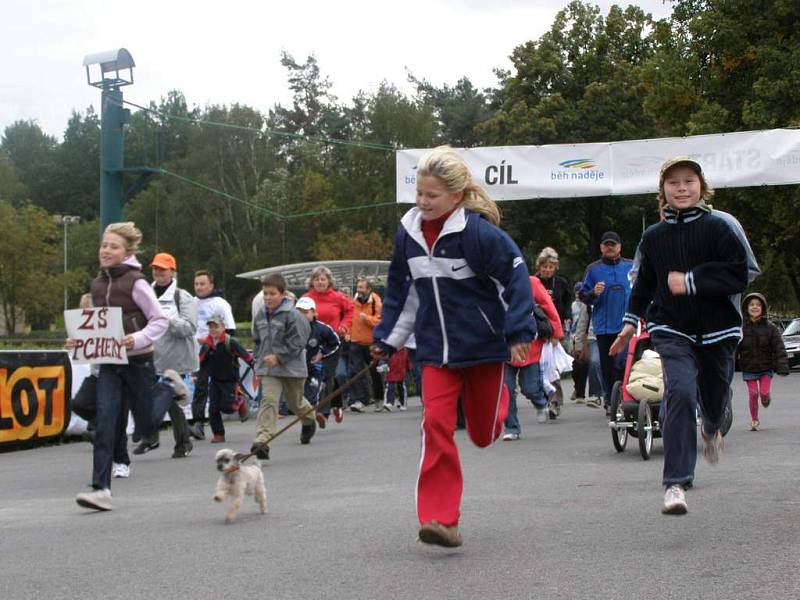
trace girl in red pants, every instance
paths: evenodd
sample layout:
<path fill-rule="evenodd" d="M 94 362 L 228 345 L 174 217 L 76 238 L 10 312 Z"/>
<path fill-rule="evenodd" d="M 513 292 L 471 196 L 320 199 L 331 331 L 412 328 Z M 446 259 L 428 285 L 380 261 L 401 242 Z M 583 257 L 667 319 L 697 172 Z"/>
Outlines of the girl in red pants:
<path fill-rule="evenodd" d="M 417 164 L 417 206 L 404 215 L 395 239 L 381 321 L 374 331 L 374 356 L 384 358 L 402 347 L 412 332 L 416 335 L 417 359 L 422 365 L 423 415 L 421 430 L 421 458 L 416 494 L 421 542 L 451 547 L 462 545 L 458 528 L 463 479 L 454 438 L 457 401 L 462 398 L 468 436 L 478 447 L 486 447 L 499 438 L 507 411 L 508 391 L 504 383 L 504 362 L 524 360 L 536 332 L 528 273 L 519 248 L 498 226 L 500 218 L 497 206 L 473 179 L 463 158 L 450 148 L 440 147 L 425 155 Z"/>
<path fill-rule="evenodd" d="M 767 304 L 765 296 L 758 293 L 751 293 L 745 296 L 742 305 L 745 316 L 742 331 L 742 339 L 736 351 L 743 378 L 748 388 L 749 406 L 751 416 L 750 431 L 756 431 L 760 428 L 759 413 L 759 397 L 765 409 L 771 403 L 770 386 L 774 373 L 784 376 L 789 374 L 787 353 L 777 326 L 767 319 Z"/>

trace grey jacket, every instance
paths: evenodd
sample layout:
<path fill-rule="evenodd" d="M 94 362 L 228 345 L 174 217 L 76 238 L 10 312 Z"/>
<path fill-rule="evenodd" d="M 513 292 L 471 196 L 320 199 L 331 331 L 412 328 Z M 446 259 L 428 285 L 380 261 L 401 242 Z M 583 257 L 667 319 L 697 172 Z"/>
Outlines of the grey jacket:
<path fill-rule="evenodd" d="M 256 375 L 261 376 L 306 378 L 307 374 L 305 347 L 310 334 L 310 325 L 303 315 L 298 312 L 290 300 L 284 300 L 280 306 L 268 316 L 268 311 L 263 304 L 255 310 L 252 321 L 253 351 L 256 362 Z M 271 354 L 277 355 L 278 363 L 276 367 L 270 367 L 264 363 L 264 357 Z"/>
<path fill-rule="evenodd" d="M 168 317 L 169 323 L 167 330 L 154 344 L 154 365 L 157 373 L 162 375 L 165 369 L 173 369 L 182 375 L 196 371 L 199 367 L 198 354 L 198 348 L 195 338 L 197 326 L 197 313 L 196 300 L 187 291 L 177 288 L 177 283 L 174 278 L 171 284 L 158 300 L 164 314 Z M 176 290 L 178 302 L 176 306 Z"/>

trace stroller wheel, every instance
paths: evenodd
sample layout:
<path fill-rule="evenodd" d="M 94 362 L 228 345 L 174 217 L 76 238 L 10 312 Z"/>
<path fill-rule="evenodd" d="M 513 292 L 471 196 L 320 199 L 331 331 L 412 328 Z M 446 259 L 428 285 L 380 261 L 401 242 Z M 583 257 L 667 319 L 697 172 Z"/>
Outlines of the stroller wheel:
<path fill-rule="evenodd" d="M 653 445 L 653 424 L 651 408 L 649 404 L 646 400 L 641 400 L 639 404 L 637 425 L 638 433 L 638 439 L 640 452 L 644 460 L 649 460 Z"/>
<path fill-rule="evenodd" d="M 625 419 L 621 406 L 622 397 L 621 382 L 617 380 L 612 388 L 610 406 L 610 415 L 609 420 L 613 423 L 624 421 Z M 624 427 L 618 429 L 612 426 L 611 431 L 612 442 L 615 449 L 619 452 L 624 452 L 628 438 L 628 430 Z"/>

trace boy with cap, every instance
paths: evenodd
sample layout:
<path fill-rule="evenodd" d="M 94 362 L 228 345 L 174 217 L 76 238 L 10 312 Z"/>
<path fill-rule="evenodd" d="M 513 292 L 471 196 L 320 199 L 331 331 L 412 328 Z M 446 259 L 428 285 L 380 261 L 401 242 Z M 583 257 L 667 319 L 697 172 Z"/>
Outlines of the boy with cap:
<path fill-rule="evenodd" d="M 311 297 L 301 297 L 297 302 L 295 307 L 309 322 L 311 329 L 306 346 L 306 362 L 308 373 L 304 390 L 306 399 L 315 406 L 318 402 L 323 382 L 327 380 L 329 375 L 325 373 L 325 359 L 333 355 L 340 346 L 340 339 L 331 327 L 316 318 L 316 303 Z M 330 406 L 325 406 L 316 411 L 316 419 L 320 428 L 325 429 L 330 411 Z"/>
<path fill-rule="evenodd" d="M 216 313 L 206 320 L 209 334 L 202 344 L 199 355 L 201 371 L 208 373 L 210 379 L 209 390 L 209 422 L 213 435 L 211 443 L 225 443 L 225 431 L 221 414 L 235 412 L 234 399 L 235 386 L 239 383 L 239 358 L 253 368 L 254 364 L 253 356 L 232 336 L 225 331 L 225 316 Z"/>
<path fill-rule="evenodd" d="M 718 462 L 723 445 L 720 427 L 726 405 L 730 400 L 730 386 L 734 371 L 734 354 L 743 329 L 738 297 L 748 284 L 748 244 L 740 235 L 741 226 L 714 213 L 705 202 L 713 194 L 698 163 L 686 156 L 666 160 L 660 171 L 659 196 L 663 219 L 646 230 L 639 245 L 640 264 L 624 320 L 625 324 L 611 348 L 611 352 L 623 352 L 639 320 L 646 319 L 651 341 L 661 358 L 665 383 L 661 424 L 664 447 L 663 485 L 666 489 L 662 513 L 682 515 L 688 511 L 684 491 L 693 484 L 697 451 L 696 410 L 699 404 L 702 415 L 701 433 L 704 457 L 712 465 Z"/>
<path fill-rule="evenodd" d="M 615 381 L 620 380 L 624 371 L 625 355 L 621 353 L 615 357 L 609 356 L 609 349 L 622 328 L 622 321 L 630 294 L 629 273 L 633 265 L 632 260 L 621 257 L 621 238 L 615 231 L 607 231 L 602 235 L 600 244 L 601 258 L 587 267 L 579 295 L 580 299 L 592 309 L 592 325 L 596 337 L 605 392 L 603 402 L 608 413 L 611 390 Z"/>

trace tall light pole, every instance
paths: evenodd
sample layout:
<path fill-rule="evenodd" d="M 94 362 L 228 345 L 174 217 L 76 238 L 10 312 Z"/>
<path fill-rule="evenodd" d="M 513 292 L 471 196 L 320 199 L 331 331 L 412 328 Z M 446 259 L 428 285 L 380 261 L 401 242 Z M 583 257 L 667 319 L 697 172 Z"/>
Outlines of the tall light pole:
<path fill-rule="evenodd" d="M 63 263 L 64 272 L 65 276 L 68 270 L 68 249 L 67 226 L 73 224 L 78 224 L 81 220 L 79 216 L 63 215 L 56 217 L 57 221 L 63 225 L 64 250 Z M 65 278 L 64 287 L 64 311 L 68 310 L 68 291 L 66 282 L 66 278 Z"/>
<path fill-rule="evenodd" d="M 134 83 L 132 68 L 136 65 L 131 55 L 124 47 L 86 56 L 83 62 L 87 75 L 87 83 L 102 90 L 101 99 L 100 198 L 100 231 L 102 232 L 108 224 L 121 221 L 123 214 L 122 207 L 124 198 L 123 179 L 124 170 L 123 152 L 124 146 L 123 129 L 130 116 L 130 111 L 123 107 L 123 94 L 120 88 Z"/>

